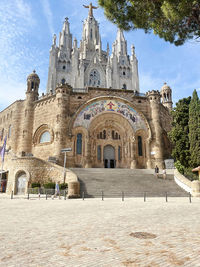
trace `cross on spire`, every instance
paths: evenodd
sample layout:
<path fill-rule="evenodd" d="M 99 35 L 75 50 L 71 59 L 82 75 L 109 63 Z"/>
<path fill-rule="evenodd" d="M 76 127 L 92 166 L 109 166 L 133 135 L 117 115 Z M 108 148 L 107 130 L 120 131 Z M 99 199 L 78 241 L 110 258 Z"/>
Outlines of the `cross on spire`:
<path fill-rule="evenodd" d="M 91 2 L 89 5 L 90 6 L 82 5 L 86 8 L 89 8 L 89 17 L 93 17 L 93 9 L 97 9 L 98 7 L 93 6 Z"/>

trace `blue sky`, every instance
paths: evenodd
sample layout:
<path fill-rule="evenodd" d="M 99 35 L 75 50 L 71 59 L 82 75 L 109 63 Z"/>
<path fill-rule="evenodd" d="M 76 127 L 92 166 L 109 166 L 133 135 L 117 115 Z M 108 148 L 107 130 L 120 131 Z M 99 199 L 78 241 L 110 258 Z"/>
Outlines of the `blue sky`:
<path fill-rule="evenodd" d="M 83 8 L 83 4 L 88 4 L 92 1 L 84 0 L 13 0 L 1 0 L 0 9 L 0 110 L 4 109 L 10 104 L 16 100 L 25 98 L 26 82 L 27 75 L 35 68 L 41 80 L 40 87 L 40 94 L 46 91 L 49 57 L 49 52 L 52 42 L 52 37 L 55 32 L 57 36 L 61 30 L 65 16 L 69 18 L 71 33 L 80 42 L 82 31 L 82 22 L 87 16 L 88 10 Z M 171 87 L 173 91 L 173 98 L 174 104 L 179 99 L 191 95 L 194 89 L 200 90 L 200 43 L 192 41 L 188 42 L 183 46 L 179 47 L 173 45 L 165 42 L 152 34 L 146 34 L 141 30 L 125 33 L 128 45 L 128 50 L 130 55 L 131 44 L 135 45 L 139 66 L 140 91 L 143 92 L 154 89 L 159 90 L 166 81 Z M 94 15 L 100 24 L 100 29 L 103 45 L 103 49 L 106 49 L 107 42 L 109 42 L 111 51 L 112 44 L 116 37 L 117 28 L 105 18 L 102 8 L 100 8 L 94 11 Z M 93 0 L 93 4 L 97 6 L 97 1 Z"/>

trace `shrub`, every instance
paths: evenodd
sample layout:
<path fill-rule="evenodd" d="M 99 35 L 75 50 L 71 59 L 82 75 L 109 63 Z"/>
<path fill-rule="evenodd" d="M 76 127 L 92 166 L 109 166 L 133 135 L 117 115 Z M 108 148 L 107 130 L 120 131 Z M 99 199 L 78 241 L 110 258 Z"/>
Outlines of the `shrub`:
<path fill-rule="evenodd" d="M 192 169 L 190 168 L 185 168 L 184 171 L 184 176 L 188 178 L 189 180 L 193 181 L 194 180 L 198 180 L 198 172 L 192 172 Z"/>
<path fill-rule="evenodd" d="M 45 189 L 55 189 L 55 183 L 54 182 L 50 182 L 48 183 L 47 183 L 43 185 Z"/>
<path fill-rule="evenodd" d="M 41 187 L 41 184 L 39 183 L 35 182 L 31 184 L 31 188 L 36 188 Z"/>
<path fill-rule="evenodd" d="M 181 161 L 176 161 L 175 164 L 174 164 L 178 171 L 182 174 L 184 174 L 184 166 L 179 162 Z"/>
<path fill-rule="evenodd" d="M 68 188 L 68 184 L 67 183 L 63 183 L 59 185 L 60 190 L 64 190 Z"/>

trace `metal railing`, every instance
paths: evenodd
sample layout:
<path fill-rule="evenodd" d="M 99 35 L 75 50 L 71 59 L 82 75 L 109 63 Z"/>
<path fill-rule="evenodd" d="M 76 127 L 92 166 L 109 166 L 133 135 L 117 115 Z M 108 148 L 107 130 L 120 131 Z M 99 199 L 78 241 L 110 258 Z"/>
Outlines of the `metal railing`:
<path fill-rule="evenodd" d="M 55 189 L 36 188 L 28 188 L 27 193 L 27 197 L 28 199 L 33 198 L 47 198 L 45 199 L 56 197 L 54 196 L 63 197 L 66 199 L 68 191 L 68 189 L 58 191 L 60 192 L 56 194 L 55 193 Z"/>

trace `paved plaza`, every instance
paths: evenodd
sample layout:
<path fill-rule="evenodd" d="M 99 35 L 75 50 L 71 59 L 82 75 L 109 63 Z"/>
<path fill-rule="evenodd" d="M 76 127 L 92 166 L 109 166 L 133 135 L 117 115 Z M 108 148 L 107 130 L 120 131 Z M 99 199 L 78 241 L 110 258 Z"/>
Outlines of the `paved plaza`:
<path fill-rule="evenodd" d="M 191 204 L 188 198 L 169 198 L 167 204 L 164 198 L 149 198 L 146 202 L 141 198 L 130 198 L 123 201 L 119 199 L 84 199 L 67 200 L 61 199 L 29 199 L 10 199 L 0 197 L 0 266 L 34 267 L 59 266 L 73 267 L 84 266 L 98 267 L 103 266 L 143 266 L 148 267 L 183 266 L 200 267 L 200 199 L 193 198 Z"/>

